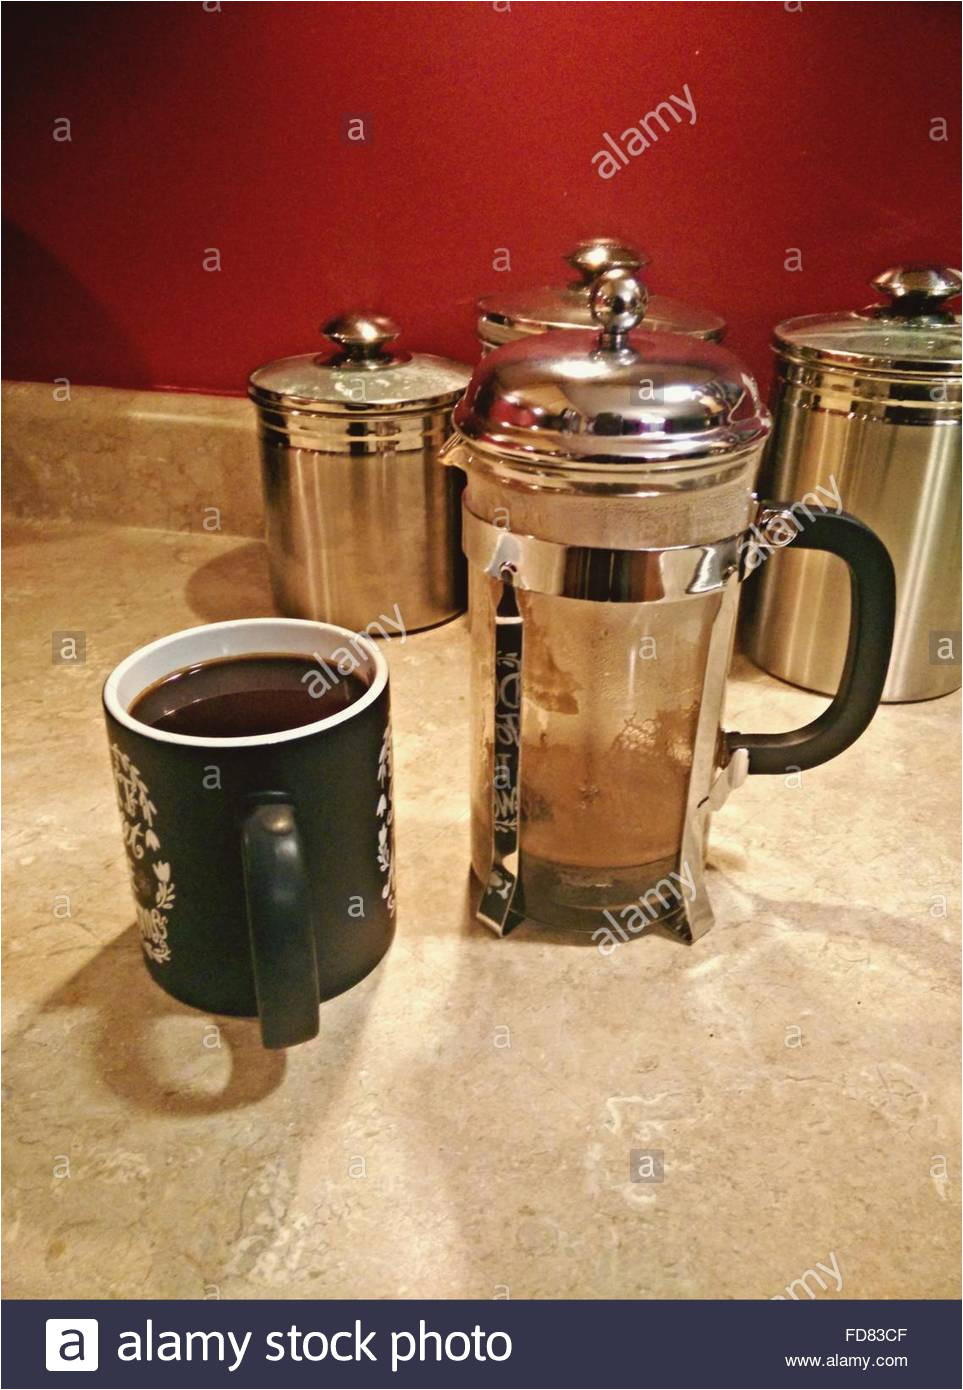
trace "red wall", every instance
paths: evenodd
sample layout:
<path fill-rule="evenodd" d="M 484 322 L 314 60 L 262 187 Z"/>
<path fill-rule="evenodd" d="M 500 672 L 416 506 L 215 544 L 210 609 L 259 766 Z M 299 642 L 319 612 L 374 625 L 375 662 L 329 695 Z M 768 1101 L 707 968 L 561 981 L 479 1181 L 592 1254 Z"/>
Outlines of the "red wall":
<path fill-rule="evenodd" d="M 954 4 L 759 4 L 222 4 L 22 4 L 6 6 L 6 375 L 17 378 L 236 391 L 252 367 L 276 355 L 313 348 L 319 321 L 349 305 L 377 308 L 400 320 L 408 346 L 474 359 L 473 302 L 482 291 L 564 280 L 561 252 L 581 236 L 611 232 L 639 242 L 651 256 L 650 286 L 721 312 L 731 322 L 729 341 L 768 380 L 768 332 L 787 314 L 858 306 L 873 298 L 865 282 L 885 266 L 906 259 L 958 260 L 959 12 Z M 590 163 L 605 130 L 615 135 L 687 83 L 697 110 L 606 182 Z M 372 143 L 351 146 L 340 136 L 343 117 L 370 115 Z M 491 269 L 498 247 L 511 251 L 511 273 Z M 203 270 L 205 247 L 220 249 L 221 271 Z M 801 248 L 803 270 L 785 270 L 786 248 Z M 71 142 L 53 139 L 54 121 L 71 120 Z M 948 120 L 948 141 L 930 139 L 931 120 Z"/>

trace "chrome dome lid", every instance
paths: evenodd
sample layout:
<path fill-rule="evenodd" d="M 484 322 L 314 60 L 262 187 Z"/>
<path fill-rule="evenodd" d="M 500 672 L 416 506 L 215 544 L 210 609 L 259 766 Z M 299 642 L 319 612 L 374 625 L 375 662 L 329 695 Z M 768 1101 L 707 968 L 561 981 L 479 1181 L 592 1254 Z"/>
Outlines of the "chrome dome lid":
<path fill-rule="evenodd" d="M 470 377 L 470 369 L 459 362 L 427 354 L 412 354 L 390 347 L 400 330 L 390 319 L 375 314 L 353 313 L 328 321 L 320 331 L 328 340 L 327 349 L 319 354 L 305 354 L 278 359 L 255 370 L 249 378 L 248 394 L 258 405 L 273 410 L 290 410 L 299 414 L 333 415 L 428 409 L 450 403 L 461 395 Z"/>
<path fill-rule="evenodd" d="M 794 362 L 831 364 L 856 371 L 905 376 L 959 376 L 961 361 L 961 319 L 944 308 L 947 301 L 960 295 L 963 281 L 958 270 L 927 264 L 904 264 L 887 269 L 870 283 L 890 301 L 858 311 L 791 318 L 775 327 L 773 347 Z"/>
<path fill-rule="evenodd" d="M 551 467 L 595 465 L 605 469 L 640 462 L 677 466 L 745 449 L 768 433 L 770 422 L 753 379 L 733 355 L 715 344 L 680 334 L 634 331 L 646 312 L 647 290 L 628 268 L 605 270 L 592 287 L 589 303 L 596 331 L 560 331 L 534 335 L 498 348 L 482 359 L 452 417 L 457 433 L 475 449 Z"/>
<path fill-rule="evenodd" d="M 649 263 L 643 252 L 614 238 L 599 237 L 579 242 L 564 258 L 577 273 L 579 278 L 564 286 L 546 286 L 503 294 L 491 294 L 478 301 L 477 332 L 482 342 L 493 347 L 530 335 L 556 329 L 590 329 L 595 326 L 590 300 L 592 286 L 601 274 L 615 268 L 638 272 Z M 649 330 L 681 333 L 699 338 L 721 340 L 727 326 L 722 318 L 663 295 L 650 295 L 645 319 Z"/>

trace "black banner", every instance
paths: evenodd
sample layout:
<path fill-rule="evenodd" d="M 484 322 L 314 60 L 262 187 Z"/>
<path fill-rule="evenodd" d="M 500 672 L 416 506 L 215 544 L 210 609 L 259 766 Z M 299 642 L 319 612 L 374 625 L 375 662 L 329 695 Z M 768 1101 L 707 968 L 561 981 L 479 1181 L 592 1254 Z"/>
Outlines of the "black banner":
<path fill-rule="evenodd" d="M 667 1387 L 705 1388 L 895 1386 L 939 1390 L 960 1385 L 960 1304 L 952 1301 L 718 1301 L 682 1302 L 542 1302 L 80 1301 L 76 1302 L 6 1301 L 3 1305 L 3 1384 L 6 1390 L 62 1385 L 64 1372 L 75 1374 L 74 1386 L 111 1387 L 319 1387 L 506 1387 L 513 1390 Z"/>

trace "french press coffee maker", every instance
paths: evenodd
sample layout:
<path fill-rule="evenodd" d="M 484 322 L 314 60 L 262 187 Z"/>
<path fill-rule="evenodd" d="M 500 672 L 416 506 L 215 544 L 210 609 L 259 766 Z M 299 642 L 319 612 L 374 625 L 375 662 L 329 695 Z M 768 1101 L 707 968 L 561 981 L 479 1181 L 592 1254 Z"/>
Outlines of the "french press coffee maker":
<path fill-rule="evenodd" d="M 752 489 L 770 424 L 753 379 L 732 355 L 713 343 L 677 334 L 632 332 L 644 317 L 647 292 L 630 271 L 619 267 L 603 273 L 591 293 L 596 330 L 551 332 L 508 344 L 483 357 L 456 412 L 446 460 L 464 469 L 463 544 L 469 563 L 469 609 L 472 649 L 472 865 L 481 886 L 478 917 L 500 935 L 527 919 L 622 936 L 658 920 L 688 941 L 700 937 L 713 923 L 703 880 L 708 817 L 747 776 L 811 768 L 843 751 L 866 728 L 879 702 L 890 654 L 895 602 L 892 564 L 884 546 L 868 528 L 847 514 L 809 505 L 757 501 Z M 744 734 L 721 729 L 740 581 L 776 548 L 788 546 L 829 551 L 849 565 L 853 601 L 847 660 L 833 702 L 814 722 L 787 734 Z"/>

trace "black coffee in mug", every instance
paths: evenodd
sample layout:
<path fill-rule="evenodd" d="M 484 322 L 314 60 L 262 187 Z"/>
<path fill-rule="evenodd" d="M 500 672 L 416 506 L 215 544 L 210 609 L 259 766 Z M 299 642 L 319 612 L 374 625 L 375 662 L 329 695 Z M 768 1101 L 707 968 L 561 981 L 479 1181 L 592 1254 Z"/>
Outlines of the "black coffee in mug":
<path fill-rule="evenodd" d="M 218 623 L 165 637 L 128 657 L 108 677 L 103 693 L 112 765 L 144 961 L 153 979 L 175 998 L 208 1012 L 259 1017 L 263 1043 L 269 1047 L 288 1047 L 318 1034 L 320 1002 L 349 989 L 373 970 L 392 942 L 395 917 L 392 769 L 387 662 L 371 639 L 328 624 L 275 618 Z"/>
<path fill-rule="evenodd" d="M 161 678 L 136 698 L 130 708 L 131 716 L 156 729 L 204 738 L 248 737 L 302 727 L 344 710 L 363 695 L 368 686 L 356 673 L 336 674 L 333 682 L 326 680 L 315 660 L 283 653 L 267 653 L 222 658 L 189 666 Z"/>

